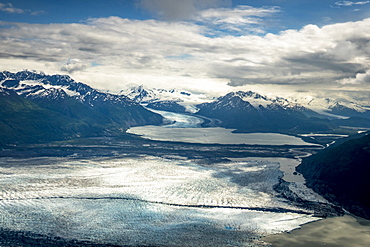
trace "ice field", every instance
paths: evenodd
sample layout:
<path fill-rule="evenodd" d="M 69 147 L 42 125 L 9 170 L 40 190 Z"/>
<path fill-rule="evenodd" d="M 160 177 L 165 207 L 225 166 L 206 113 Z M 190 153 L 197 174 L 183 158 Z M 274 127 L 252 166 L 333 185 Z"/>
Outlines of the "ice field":
<path fill-rule="evenodd" d="M 0 158 L 0 185 L 2 189 L 0 197 L 0 228 L 20 231 L 28 231 L 49 236 L 55 236 L 69 239 L 86 240 L 102 244 L 162 246 L 265 246 L 258 238 L 264 235 L 291 230 L 302 224 L 316 220 L 309 212 L 291 205 L 287 200 L 277 197 L 278 193 L 273 190 L 273 186 L 283 174 L 279 169 L 279 164 L 275 162 L 251 160 L 207 165 L 200 165 L 186 159 L 166 159 L 148 156 L 133 158 L 128 157 L 79 159 L 69 158 L 52 158 L 48 157 L 27 159 Z"/>

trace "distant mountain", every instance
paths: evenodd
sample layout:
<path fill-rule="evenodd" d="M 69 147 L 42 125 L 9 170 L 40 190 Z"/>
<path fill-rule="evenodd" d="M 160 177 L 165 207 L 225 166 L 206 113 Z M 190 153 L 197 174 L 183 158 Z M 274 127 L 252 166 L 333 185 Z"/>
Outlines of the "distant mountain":
<path fill-rule="evenodd" d="M 13 100 L 19 104 L 33 104 L 31 108 L 40 110 L 44 119 L 50 119 L 49 124 L 60 134 L 46 135 L 50 139 L 62 139 L 79 136 L 123 133 L 130 126 L 154 124 L 162 124 L 162 117 L 148 110 L 148 108 L 203 116 L 211 125 L 237 129 L 240 132 L 273 132 L 297 134 L 301 133 L 327 131 L 344 126 L 360 128 L 370 128 L 370 108 L 356 103 L 345 103 L 333 100 L 309 97 L 290 99 L 274 96 L 265 96 L 252 91 L 242 92 L 232 92 L 216 99 L 208 95 L 173 89 L 150 89 L 143 86 L 132 87 L 117 94 L 108 93 L 96 90 L 85 84 L 75 81 L 67 75 L 47 75 L 30 71 L 23 71 L 15 73 L 5 71 L 0 73 L 0 87 L 2 91 L 3 109 Z M 27 132 L 30 137 L 22 140 L 44 140 L 44 138 L 33 138 L 36 129 L 19 128 L 14 125 L 22 116 L 28 120 L 23 123 L 29 123 L 36 128 L 42 126 L 38 123 L 33 124 L 32 119 L 24 112 L 17 115 L 14 111 L 11 119 L 6 113 L 0 116 L 3 128 L 13 130 L 8 133 L 15 141 L 17 136 L 28 136 L 20 130 Z M 51 119 L 58 119 L 60 125 L 54 125 Z M 1 141 L 12 140 L 9 136 Z M 28 113 L 32 110 L 28 109 Z"/>
<path fill-rule="evenodd" d="M 255 92 L 248 91 L 243 93 L 237 92 L 242 99 L 249 102 L 255 108 L 259 108 L 259 105 L 266 106 L 272 103 L 278 104 L 284 107 L 289 107 L 301 108 L 303 114 L 310 118 L 317 118 L 335 120 L 342 120 L 340 121 L 334 121 L 333 124 L 337 125 L 355 127 L 368 127 L 367 119 L 370 119 L 370 106 L 364 106 L 354 102 L 324 98 L 313 97 L 308 95 L 299 97 L 294 97 L 284 98 L 277 96 L 265 96 Z M 134 101 L 154 109 L 172 111 L 182 113 L 185 106 L 185 112 L 196 113 L 199 109 L 197 105 L 204 103 L 209 103 L 217 99 L 212 96 L 201 94 L 197 94 L 179 90 L 172 89 L 168 90 L 164 89 L 147 88 L 142 85 L 124 90 L 121 93 L 127 96 Z"/>
<path fill-rule="evenodd" d="M 370 219 L 370 196 L 369 198 L 370 189 L 370 131 L 367 134 L 357 135 L 337 143 L 312 156 L 305 158 L 301 164 L 297 167 L 297 171 L 303 174 L 306 179 L 306 184 L 314 190 L 324 196 L 325 198 L 342 206 L 350 212 L 354 214 L 365 218 Z"/>
<path fill-rule="evenodd" d="M 126 90 L 122 90 L 120 93 L 121 95 L 125 95 L 132 100 L 138 103 L 146 104 L 152 102 L 158 101 L 162 99 L 159 96 L 159 92 L 161 92 L 162 91 L 156 92 L 152 89 L 147 89 L 142 85 L 139 86 L 130 88 L 131 89 Z"/>
<path fill-rule="evenodd" d="M 328 117 L 334 119 L 338 119 L 336 118 L 342 119 L 346 117 L 353 117 L 370 118 L 370 106 L 365 106 L 353 101 L 349 101 L 339 100 L 327 98 L 317 98 L 310 96 L 307 96 L 299 98 L 290 98 L 289 101 L 292 102 L 297 103 L 303 106 Z"/>
<path fill-rule="evenodd" d="M 321 131 L 331 129 L 332 127 L 329 121 L 322 118 L 317 118 L 321 115 L 296 103 L 292 103 L 285 99 L 278 97 L 274 97 L 270 98 L 251 91 L 245 92 L 239 91 L 229 93 L 210 103 L 204 103 L 196 106 L 199 110 L 197 114 L 204 116 L 221 120 L 223 127 L 234 128 L 241 132 L 284 132 L 295 133 L 311 131 Z"/>
<path fill-rule="evenodd" d="M 27 71 L 15 73 L 5 71 L 0 73 L 1 103 L 2 113 L 0 120 L 3 129 L 8 129 L 7 138 L 4 138 L 8 143 L 12 141 L 17 142 L 18 137 L 24 136 L 28 136 L 30 141 L 35 139 L 42 140 L 54 140 L 68 138 L 75 136 L 83 136 L 124 132 L 128 128 L 132 126 L 152 124 L 161 124 L 163 120 L 161 116 L 145 109 L 139 104 L 125 96 L 106 93 L 96 90 L 85 84 L 75 81 L 68 76 L 62 75 L 48 75 Z M 47 123 L 51 128 L 42 128 Z M 54 133 L 49 133 L 53 129 Z M 20 138 L 20 140 L 25 140 L 25 138 Z"/>
<path fill-rule="evenodd" d="M 336 103 L 332 105 L 328 108 L 330 111 L 330 113 L 337 115 L 351 117 L 361 117 L 370 119 L 370 107 L 366 107 L 360 106 L 356 104 L 350 104 L 344 105 L 344 104 L 340 102 L 336 102 Z"/>
<path fill-rule="evenodd" d="M 191 113 L 204 116 L 210 118 L 221 120 L 223 127 L 234 128 L 238 129 L 238 131 L 247 132 L 261 131 L 266 132 L 286 132 L 293 133 L 325 131 L 340 127 L 370 128 L 370 123 L 369 112 L 367 107 L 355 103 L 345 102 L 330 99 L 316 98 L 309 96 L 298 98 L 284 98 L 276 96 L 266 96 L 252 91 L 242 92 L 232 92 L 217 99 L 201 94 L 197 94 L 173 89 L 169 90 L 161 89 L 147 88 L 141 85 L 121 92 L 133 100 L 150 108 L 158 110 L 170 111 L 180 113 Z"/>
<path fill-rule="evenodd" d="M 120 93 L 125 95 L 134 101 L 140 103 L 144 104 L 156 102 L 161 101 L 183 101 L 187 99 L 191 99 L 193 95 L 189 92 L 185 91 L 179 91 L 175 89 L 171 89 L 169 90 L 165 89 L 147 88 L 146 89 L 143 85 L 139 85 L 141 86 L 132 87 L 127 90 L 120 91 L 122 92 Z"/>
<path fill-rule="evenodd" d="M 142 85 L 134 87 L 132 87 L 126 90 L 123 90 L 119 93 L 125 95 L 134 101 L 141 104 L 145 105 L 150 108 L 158 110 L 162 110 L 176 112 L 181 113 L 185 112 L 194 113 L 198 110 L 195 105 L 211 100 L 203 94 L 194 94 L 184 90 L 168 89 L 170 90 L 165 89 L 147 88 Z"/>

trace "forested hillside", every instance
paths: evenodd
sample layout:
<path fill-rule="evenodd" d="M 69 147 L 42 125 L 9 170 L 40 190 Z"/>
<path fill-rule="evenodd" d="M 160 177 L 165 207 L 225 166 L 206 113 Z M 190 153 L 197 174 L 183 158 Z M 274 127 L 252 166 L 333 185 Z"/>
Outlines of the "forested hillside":
<path fill-rule="evenodd" d="M 324 150 L 303 160 L 302 164 L 297 167 L 297 171 L 303 174 L 307 181 L 307 185 L 331 201 L 339 204 L 352 213 L 370 220 L 370 135 L 363 135 L 360 137 L 348 140 L 343 143 L 335 145 Z"/>

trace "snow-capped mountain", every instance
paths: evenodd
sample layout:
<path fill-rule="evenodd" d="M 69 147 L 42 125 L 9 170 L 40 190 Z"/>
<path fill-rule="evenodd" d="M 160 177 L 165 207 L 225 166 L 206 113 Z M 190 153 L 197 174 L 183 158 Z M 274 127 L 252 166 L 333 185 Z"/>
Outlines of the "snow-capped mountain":
<path fill-rule="evenodd" d="M 84 104 L 92 106 L 101 102 L 109 102 L 113 104 L 119 104 L 127 106 L 136 105 L 136 103 L 132 101 L 124 95 L 117 95 L 98 91 L 85 84 L 75 81 L 67 75 L 44 75 L 44 74 L 27 71 L 23 71 L 15 73 L 11 73 L 7 71 L 0 73 L 0 83 L 2 87 L 13 90 L 18 94 L 26 98 L 35 99 L 51 99 L 72 98 Z"/>
<path fill-rule="evenodd" d="M 174 111 L 181 112 L 187 112 L 194 113 L 198 110 L 195 105 L 206 102 L 212 101 L 214 99 L 202 94 L 196 94 L 183 90 L 169 89 L 165 89 L 147 88 L 141 85 L 140 86 L 132 87 L 126 90 L 122 90 L 120 93 L 121 95 L 125 95 L 132 100 L 136 102 L 147 106 L 154 109 Z"/>
<path fill-rule="evenodd" d="M 180 91 L 173 89 L 168 90 L 166 89 L 146 88 L 142 85 L 139 86 L 130 88 L 131 89 L 121 91 L 121 94 L 125 95 L 136 102 L 145 104 L 154 102 L 159 101 L 171 100 L 172 101 L 186 101 L 198 99 L 201 95 L 193 95 L 189 92 L 185 91 Z"/>
<path fill-rule="evenodd" d="M 122 90 L 120 93 L 121 95 L 125 95 L 129 98 L 136 102 L 144 104 L 147 103 L 159 100 L 160 99 L 154 91 L 155 90 L 149 89 L 147 89 L 142 85 L 139 86 L 130 88 L 131 89 L 126 90 Z"/>
<path fill-rule="evenodd" d="M 291 97 L 285 98 L 273 95 L 263 95 L 256 92 L 248 91 L 238 91 L 221 97 L 225 97 L 224 102 L 229 97 L 236 95 L 244 101 L 248 102 L 255 108 L 270 108 L 278 105 L 286 109 L 290 108 L 299 109 L 308 117 L 315 117 L 333 119 L 345 119 L 349 117 L 361 117 L 370 118 L 370 107 L 363 106 L 355 102 L 348 102 L 325 98 L 314 97 L 307 95 L 300 97 Z M 142 85 L 124 90 L 119 94 L 125 95 L 134 101 L 155 109 L 182 112 L 184 107 L 186 112 L 195 113 L 199 110 L 196 106 L 203 103 L 210 103 L 218 98 L 203 94 L 190 93 L 189 91 L 170 89 L 170 90 L 163 89 L 147 88 Z"/>
<path fill-rule="evenodd" d="M 218 98 L 217 101 L 216 107 L 226 107 L 224 106 L 220 106 L 224 103 L 229 101 L 231 103 L 226 103 L 228 108 L 236 107 L 232 103 L 231 99 L 237 98 L 246 103 L 245 107 L 252 107 L 256 109 L 270 109 L 278 107 L 284 109 L 290 109 L 298 111 L 307 111 L 308 109 L 297 103 L 290 102 L 290 101 L 281 97 L 275 96 L 264 96 L 258 93 L 250 91 L 245 92 L 243 91 L 238 91 L 236 92 L 231 92 L 223 96 Z"/>
<path fill-rule="evenodd" d="M 233 92 L 218 99 L 225 97 L 238 96 L 244 101 L 248 102 L 255 108 L 270 108 L 277 105 L 285 109 L 292 109 L 299 110 L 309 117 L 317 117 L 333 119 L 345 119 L 349 117 L 361 117 L 370 118 L 370 106 L 363 106 L 355 102 L 349 102 L 326 98 L 321 98 L 308 96 L 293 98 L 294 97 L 286 98 L 275 96 L 270 96 L 262 95 L 258 93 L 250 91 L 245 92 L 241 91 Z"/>
<path fill-rule="evenodd" d="M 38 132 L 41 137 L 43 129 L 55 129 L 54 139 L 58 139 L 58 135 L 67 136 L 75 135 L 80 136 L 106 132 L 123 131 L 132 126 L 162 123 L 163 117 L 142 107 L 181 113 L 190 113 L 205 117 L 223 127 L 233 128 L 245 132 L 268 132 L 303 133 L 319 131 L 327 131 L 342 126 L 366 128 L 370 127 L 370 107 L 362 106 L 354 102 L 347 102 L 306 96 L 298 98 L 285 98 L 277 96 L 268 96 L 250 91 L 242 91 L 232 92 L 218 98 L 200 93 L 191 93 L 185 90 L 145 88 L 143 85 L 124 90 L 117 94 L 102 92 L 82 83 L 74 81 L 71 77 L 64 75 L 49 75 L 28 71 L 23 71 L 15 73 L 5 71 L 0 73 L 0 84 L 1 110 L 6 113 L 0 115 L 0 125 L 10 127 L 8 137 L 0 137 L 4 139 L 21 134 L 16 131 L 29 128 L 30 134 Z M 35 118 L 46 119 L 43 124 Z M 26 134 L 23 139 L 28 139 Z"/>
<path fill-rule="evenodd" d="M 60 75 L 48 75 L 27 71 L 22 71 L 17 73 L 5 72 L 0 73 L 0 87 L 2 92 L 0 96 L 0 108 L 3 113 L 0 117 L 0 125 L 8 130 L 0 135 L 0 139 L 13 141 L 17 139 L 17 136 L 22 136 L 22 141 L 29 140 L 55 140 L 69 138 L 76 136 L 80 136 L 110 134 L 114 133 L 118 134 L 124 132 L 127 128 L 134 126 L 152 124 L 161 124 L 163 119 L 161 116 L 146 109 L 137 103 L 125 96 L 101 92 L 85 84 L 75 81 L 68 76 Z"/>
<path fill-rule="evenodd" d="M 243 132 L 258 131 L 271 131 L 295 133 L 304 132 L 326 131 L 332 129 L 336 129 L 345 127 L 370 128 L 370 112 L 368 108 L 354 103 L 350 103 L 344 104 L 338 101 L 328 99 L 312 98 L 312 96 L 308 102 L 301 99 L 287 99 L 275 96 L 266 96 L 250 91 L 245 92 L 239 91 L 229 93 L 210 103 L 204 103 L 196 106 L 199 110 L 197 114 L 221 120 L 224 127 L 235 128 Z"/>
<path fill-rule="evenodd" d="M 235 128 L 241 131 L 246 132 L 260 131 L 264 132 L 268 131 L 277 132 L 297 132 L 326 130 L 330 129 L 329 123 L 324 120 L 317 119 L 313 120 L 312 116 L 320 116 L 319 114 L 296 103 L 292 103 L 285 99 L 278 97 L 267 97 L 251 91 L 245 92 L 240 91 L 229 93 L 212 102 L 198 105 L 199 110 L 197 114 L 204 116 L 221 120 L 224 127 Z"/>
<path fill-rule="evenodd" d="M 356 102 L 352 101 L 336 100 L 337 99 L 323 98 L 315 97 L 307 95 L 307 96 L 293 98 L 289 98 L 289 101 L 293 102 L 298 103 L 303 106 L 312 110 L 328 117 L 332 119 L 345 119 L 349 117 L 359 117 L 370 118 L 370 106 L 363 106 Z"/>

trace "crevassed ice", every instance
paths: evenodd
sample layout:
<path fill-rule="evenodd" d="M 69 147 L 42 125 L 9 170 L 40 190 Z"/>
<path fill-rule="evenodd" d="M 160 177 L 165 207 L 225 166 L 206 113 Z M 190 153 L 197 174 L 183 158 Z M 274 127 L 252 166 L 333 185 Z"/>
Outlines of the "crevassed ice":
<path fill-rule="evenodd" d="M 236 162 L 202 166 L 187 160 L 164 159 L 155 157 L 143 157 L 141 158 L 89 159 L 85 160 L 40 158 L 32 160 L 12 159 L 0 158 L 0 185 L 3 189 L 0 198 L 0 227 L 68 238 L 92 241 L 98 243 L 106 243 L 132 245 L 199 246 L 219 245 L 248 246 L 256 242 L 255 237 L 295 229 L 301 224 L 315 220 L 312 216 L 288 211 L 298 209 L 278 197 L 272 187 L 282 175 L 278 168 L 278 164 L 270 162 Z M 253 208 L 277 208 L 288 209 L 287 213 L 253 210 Z M 207 208 L 201 206 L 217 206 Z"/>

